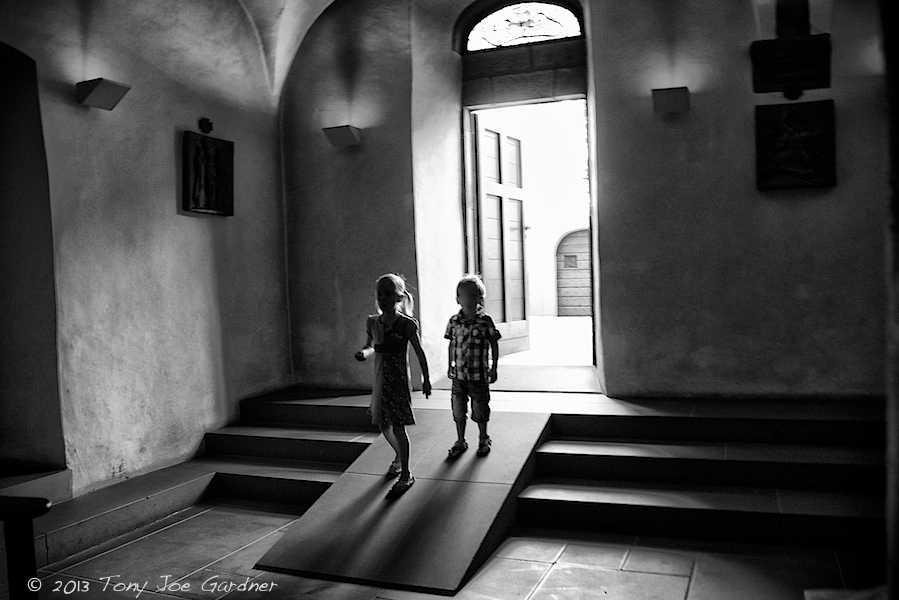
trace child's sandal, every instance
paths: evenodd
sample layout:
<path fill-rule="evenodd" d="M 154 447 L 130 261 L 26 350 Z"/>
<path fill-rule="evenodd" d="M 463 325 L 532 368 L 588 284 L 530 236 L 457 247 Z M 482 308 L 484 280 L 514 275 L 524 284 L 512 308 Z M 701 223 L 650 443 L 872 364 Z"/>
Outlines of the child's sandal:
<path fill-rule="evenodd" d="M 477 452 L 477 456 L 484 456 L 490 452 L 492 443 L 492 439 L 488 437 L 480 441 Z"/>
<path fill-rule="evenodd" d="M 415 478 L 410 475 L 408 479 L 404 480 L 402 479 L 398 479 L 391 488 L 388 495 L 392 496 L 396 496 L 401 494 L 408 490 L 415 482 Z"/>
<path fill-rule="evenodd" d="M 399 475 L 401 472 L 401 463 L 395 461 L 390 464 L 388 468 L 387 473 L 388 476 L 393 477 Z"/>
<path fill-rule="evenodd" d="M 458 457 L 469 448 L 467 442 L 461 442 L 457 441 L 448 451 L 448 457 L 453 459 Z"/>

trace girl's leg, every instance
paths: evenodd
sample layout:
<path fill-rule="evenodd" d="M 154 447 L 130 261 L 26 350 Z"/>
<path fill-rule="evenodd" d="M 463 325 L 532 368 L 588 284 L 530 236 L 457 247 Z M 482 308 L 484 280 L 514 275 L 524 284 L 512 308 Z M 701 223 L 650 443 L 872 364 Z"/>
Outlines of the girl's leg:
<path fill-rule="evenodd" d="M 391 425 L 382 422 L 380 426 L 381 433 L 382 433 L 396 453 L 396 457 L 394 462 L 400 462 L 400 449 L 398 440 Z"/>
<path fill-rule="evenodd" d="M 410 477 L 409 464 L 410 446 L 410 442 L 406 431 L 404 425 L 393 425 L 393 434 L 397 442 L 397 450 L 400 460 L 402 472 L 401 470 L 400 480 L 408 480 Z"/>

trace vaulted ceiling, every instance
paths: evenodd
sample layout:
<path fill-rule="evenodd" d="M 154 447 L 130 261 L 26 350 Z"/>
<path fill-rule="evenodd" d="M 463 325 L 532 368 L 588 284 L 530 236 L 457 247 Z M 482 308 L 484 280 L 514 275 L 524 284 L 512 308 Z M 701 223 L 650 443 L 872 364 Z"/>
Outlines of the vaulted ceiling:
<path fill-rule="evenodd" d="M 316 19 L 334 0 L 239 0 L 257 33 L 273 94 L 279 94 L 291 62 L 304 36 Z"/>

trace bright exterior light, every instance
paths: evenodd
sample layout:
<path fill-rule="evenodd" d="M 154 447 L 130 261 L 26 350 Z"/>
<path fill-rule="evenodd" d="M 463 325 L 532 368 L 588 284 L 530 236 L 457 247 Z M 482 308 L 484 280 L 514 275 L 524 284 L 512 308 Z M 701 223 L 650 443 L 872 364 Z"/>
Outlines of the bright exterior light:
<path fill-rule="evenodd" d="M 573 13 L 558 5 L 534 2 L 527 2 L 508 6 L 488 15 L 473 28 L 468 37 L 467 50 L 471 51 L 538 42 L 549 40 L 581 36 L 580 23 Z"/>

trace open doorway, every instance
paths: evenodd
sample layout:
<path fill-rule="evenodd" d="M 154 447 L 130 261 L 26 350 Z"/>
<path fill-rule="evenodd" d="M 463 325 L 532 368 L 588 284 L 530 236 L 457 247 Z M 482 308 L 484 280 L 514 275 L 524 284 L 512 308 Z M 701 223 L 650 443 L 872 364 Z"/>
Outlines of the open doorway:
<path fill-rule="evenodd" d="M 555 366 L 594 366 L 593 267 L 592 260 L 586 100 L 578 99 L 472 110 L 475 145 L 473 161 L 476 196 L 473 256 L 487 287 L 486 309 L 496 320 L 503 336 L 500 347 L 501 365 Z"/>

